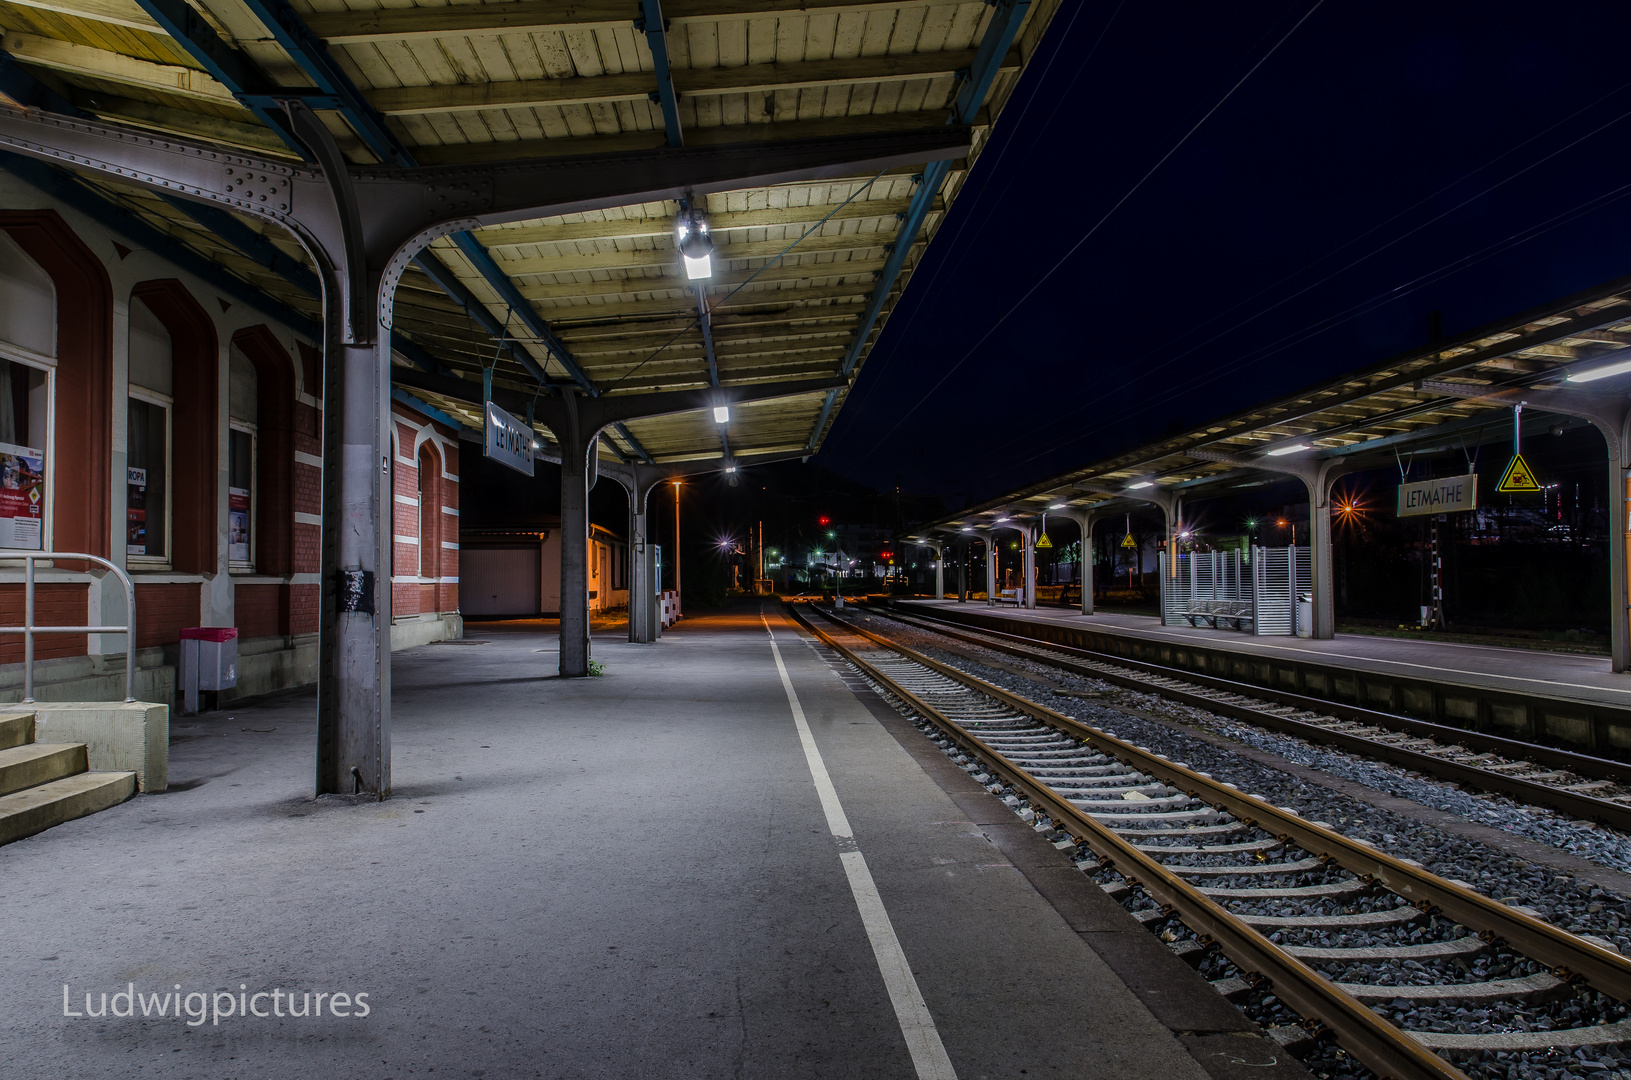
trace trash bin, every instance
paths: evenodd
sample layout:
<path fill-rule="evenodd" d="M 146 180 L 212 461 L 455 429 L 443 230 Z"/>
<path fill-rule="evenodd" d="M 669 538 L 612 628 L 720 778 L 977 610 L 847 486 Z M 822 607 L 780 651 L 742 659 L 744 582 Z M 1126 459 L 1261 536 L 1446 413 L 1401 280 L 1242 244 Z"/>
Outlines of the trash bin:
<path fill-rule="evenodd" d="M 231 627 L 195 627 L 182 629 L 181 634 L 177 692 L 182 700 L 182 713 L 198 713 L 200 691 L 218 691 L 236 686 L 237 641 L 238 629 Z"/>
<path fill-rule="evenodd" d="M 1313 618 L 1313 601 L 1310 593 L 1302 593 L 1297 596 L 1295 607 L 1295 633 L 1297 637 L 1307 638 L 1312 636 Z"/>

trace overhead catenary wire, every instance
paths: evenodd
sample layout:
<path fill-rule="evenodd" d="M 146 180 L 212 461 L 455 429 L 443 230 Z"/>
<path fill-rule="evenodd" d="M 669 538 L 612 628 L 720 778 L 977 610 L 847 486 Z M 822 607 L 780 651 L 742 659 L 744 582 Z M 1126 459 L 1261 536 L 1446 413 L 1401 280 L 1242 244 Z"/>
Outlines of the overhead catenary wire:
<path fill-rule="evenodd" d="M 997 172 L 997 165 L 1006 154 L 1046 81 L 1055 61 L 1065 49 L 1077 19 L 1087 5 L 1080 4 L 1075 6 L 1063 33 L 1058 38 L 1039 76 L 1029 83 L 1029 93 L 1012 121 L 1002 129 L 1013 134 L 989 142 L 974 166 L 980 173 L 980 190 L 967 197 L 963 193 L 969 182 L 966 178 L 957 194 L 959 199 L 981 200 Z M 891 349 L 880 357 L 876 346 L 867 359 L 875 374 L 858 396 L 847 400 L 845 414 L 854 416 L 879 380 L 875 377 L 906 338 L 920 306 L 912 304 L 899 331 L 890 335 Z M 1025 152 L 1035 147 L 1091 61 L 1125 3 L 1121 1 L 1093 44 L 1077 65 L 1076 72 L 1061 94 L 1056 94 L 1054 107 L 1032 138 Z M 954 259 L 950 253 L 954 252 L 973 211 L 972 207 L 969 212 L 957 215 L 957 220 L 919 295 L 920 299 L 932 294 L 941 273 Z M 992 201 L 993 209 L 1014 183 L 1011 176 Z M 976 231 L 988 221 L 993 210 L 988 210 Z"/>
<path fill-rule="evenodd" d="M 768 268 L 781 260 L 795 247 L 822 227 L 840 210 L 869 189 L 883 176 L 887 169 L 883 169 L 873 176 L 819 220 L 766 262 L 718 302 L 708 306 L 709 315 L 725 306 L 730 300 Z M 627 372 L 612 383 L 606 390 L 614 389 L 663 352 L 683 335 L 700 326 L 700 316 L 693 319 Z"/>
<path fill-rule="evenodd" d="M 1616 187 L 1553 217 L 1378 294 L 1270 343 L 1256 353 L 1214 369 L 1204 378 L 1187 381 L 1184 386 L 1140 403 L 1139 407 L 1119 409 L 1114 421 L 1121 422 L 1233 374 L 1242 368 L 1261 362 L 1330 329 L 1375 310 L 1399 298 L 1546 233 L 1631 195 L 1631 182 Z M 1104 429 L 1108 424 L 1099 424 L 1080 431 L 1016 462 L 1005 463 L 1005 468 L 1027 463 L 1076 443 Z"/>
<path fill-rule="evenodd" d="M 1631 117 L 1629 109 L 1404 232 L 1328 274 L 1206 339 L 1152 366 L 1146 365 L 1150 359 L 1192 333 L 1193 329 L 1144 354 L 1129 365 L 1137 374 L 1099 392 L 1096 398 L 1052 419 L 1055 424 L 1097 406 L 1102 399 L 1138 383 L 1307 293 L 1473 203 L 1558 156 Z M 1421 200 L 1293 274 L 1282 278 L 1208 321 L 1213 322 L 1272 288 L 1300 274 L 1472 176 L 1524 145 L 1545 134 L 1609 97 L 1631 86 L 1631 82 L 1627 82 L 1510 150 Z M 1023 438 L 1028 442 L 1034 433 L 1027 432 Z M 1008 446 L 1020 439 L 1010 439 Z"/>
<path fill-rule="evenodd" d="M 1152 176 L 1186 144 L 1189 140 L 1315 13 L 1323 4 L 1325 0 L 1315 0 L 1314 4 L 1224 93 L 1222 97 L 1155 162 L 1050 268 L 981 335 L 959 360 L 948 368 L 937 382 L 878 439 L 868 452 L 868 457 L 876 453 L 886 439 L 912 415 L 964 364 L 969 360 L 1000 326 L 1022 306 L 1128 201 L 1135 195 Z"/>

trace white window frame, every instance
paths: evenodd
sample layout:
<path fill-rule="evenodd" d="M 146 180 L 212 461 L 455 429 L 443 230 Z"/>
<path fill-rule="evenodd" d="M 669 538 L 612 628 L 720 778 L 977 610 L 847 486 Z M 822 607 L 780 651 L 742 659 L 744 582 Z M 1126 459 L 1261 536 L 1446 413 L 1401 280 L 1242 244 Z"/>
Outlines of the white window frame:
<path fill-rule="evenodd" d="M 232 417 L 229 421 L 228 461 L 228 491 L 230 508 L 231 470 L 231 441 L 230 432 L 238 432 L 249 436 L 250 444 L 248 489 L 250 494 L 249 503 L 249 558 L 247 562 L 230 559 L 230 532 L 228 537 L 229 547 L 229 574 L 253 574 L 258 563 L 258 527 L 259 523 L 258 504 L 258 425 Z"/>
<path fill-rule="evenodd" d="M 173 397 L 132 384 L 128 388 L 128 397 L 165 410 L 164 485 L 164 523 L 165 551 L 163 555 L 132 555 L 126 552 L 126 564 L 133 570 L 168 570 L 172 566 L 173 554 L 173 471 L 172 467 L 174 415 L 175 410 Z M 127 455 L 129 435 L 127 427 L 126 446 Z"/>
<path fill-rule="evenodd" d="M 46 378 L 45 389 L 46 407 L 45 444 L 41 448 L 44 457 L 46 505 L 42 513 L 41 551 L 54 551 L 54 529 L 57 473 L 54 449 L 57 426 L 56 401 L 56 379 L 57 371 L 55 358 L 36 353 L 10 343 L 0 342 L 0 358 L 44 372 Z M 0 556 L 7 552 L 31 550 L 23 549 L 0 548 Z M 20 445 L 28 445 L 25 439 Z"/>

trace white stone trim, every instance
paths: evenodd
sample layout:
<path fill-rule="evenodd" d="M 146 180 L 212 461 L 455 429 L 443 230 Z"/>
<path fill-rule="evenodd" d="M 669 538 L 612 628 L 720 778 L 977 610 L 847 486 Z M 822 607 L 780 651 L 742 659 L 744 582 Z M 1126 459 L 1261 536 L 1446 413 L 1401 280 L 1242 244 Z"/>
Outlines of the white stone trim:
<path fill-rule="evenodd" d="M 322 467 L 322 460 L 319 456 L 297 450 L 294 453 L 294 459 L 297 464 L 302 464 L 321 469 Z"/>
<path fill-rule="evenodd" d="M 294 523 L 299 524 L 322 526 L 322 520 L 320 515 L 302 512 L 294 512 Z"/>

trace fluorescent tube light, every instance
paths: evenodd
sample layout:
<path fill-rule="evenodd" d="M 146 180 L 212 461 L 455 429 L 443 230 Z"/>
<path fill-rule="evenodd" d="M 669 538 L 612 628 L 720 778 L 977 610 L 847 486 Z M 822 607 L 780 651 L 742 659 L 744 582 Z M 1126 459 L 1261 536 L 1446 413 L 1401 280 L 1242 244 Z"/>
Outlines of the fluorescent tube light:
<path fill-rule="evenodd" d="M 1570 371 L 1565 378 L 1568 383 L 1584 383 L 1631 371 L 1631 359 L 1628 359 L 1583 371 Z"/>

